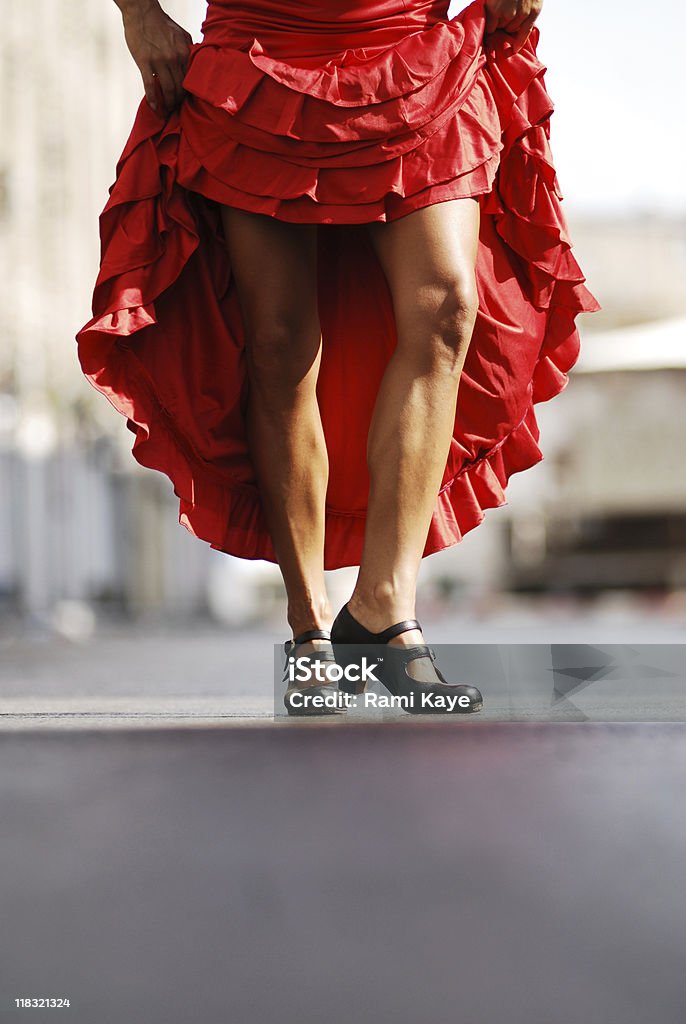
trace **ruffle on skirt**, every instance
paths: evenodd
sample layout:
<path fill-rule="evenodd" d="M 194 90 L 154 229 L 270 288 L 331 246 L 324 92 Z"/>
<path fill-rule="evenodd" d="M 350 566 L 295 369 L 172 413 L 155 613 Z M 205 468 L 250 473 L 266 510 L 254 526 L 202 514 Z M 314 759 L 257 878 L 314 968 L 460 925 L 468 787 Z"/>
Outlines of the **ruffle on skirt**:
<path fill-rule="evenodd" d="M 508 477 L 542 460 L 534 405 L 560 393 L 580 352 L 575 315 L 599 308 L 572 253 L 549 145 L 550 102 L 536 54 L 537 28 L 521 53 L 506 58 L 497 46 L 484 51 L 484 0 L 478 0 L 455 17 L 409 35 L 380 51 L 352 48 L 329 60 L 270 58 L 256 39 L 242 48 L 195 44 L 184 83 L 188 94 L 179 110 L 161 118 L 142 100 L 100 220 L 101 264 L 93 299 L 93 317 L 77 335 L 79 361 L 86 377 L 124 417 L 135 436 L 132 451 L 139 464 L 168 474 L 179 501 L 179 522 L 214 548 L 244 558 L 276 561 L 244 436 L 248 386 L 241 312 L 223 238 L 220 202 L 292 222 L 319 223 L 318 292 L 323 348 L 317 392 L 330 459 L 326 514 L 325 567 L 360 564 L 368 489 L 366 442 L 377 390 L 397 340 L 389 287 L 362 225 L 368 221 L 390 221 L 429 204 L 469 195 L 480 197 L 481 225 L 476 268 L 479 310 L 460 385 L 454 435 L 423 555 L 451 546 L 482 521 L 486 509 L 504 504 Z"/>

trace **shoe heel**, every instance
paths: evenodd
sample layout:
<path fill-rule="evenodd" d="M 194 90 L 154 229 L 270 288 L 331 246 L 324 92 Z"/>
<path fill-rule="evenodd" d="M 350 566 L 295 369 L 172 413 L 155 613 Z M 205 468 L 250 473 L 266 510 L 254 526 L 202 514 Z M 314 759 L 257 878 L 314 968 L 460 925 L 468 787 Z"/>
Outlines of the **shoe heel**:
<path fill-rule="evenodd" d="M 339 686 L 333 685 L 330 680 L 322 683 L 311 683 L 300 688 L 288 684 L 283 700 L 288 714 L 296 716 L 305 716 L 343 714 L 348 710 L 340 700 Z M 330 631 L 315 629 L 303 633 L 284 644 L 287 659 L 299 645 L 313 639 L 331 640 Z M 303 656 L 310 665 L 314 662 L 325 663 L 335 663 L 335 659 L 332 651 L 323 650 Z M 287 669 L 285 669 L 282 683 L 287 683 Z"/>
<path fill-rule="evenodd" d="M 362 681 L 347 677 L 344 671 L 352 666 L 358 666 L 361 660 L 358 654 L 358 649 L 357 645 L 345 643 L 337 645 L 334 641 L 333 646 L 336 663 L 342 668 L 344 673 L 338 681 L 338 688 L 347 694 L 354 695 L 358 695 L 364 692 L 365 687 Z"/>

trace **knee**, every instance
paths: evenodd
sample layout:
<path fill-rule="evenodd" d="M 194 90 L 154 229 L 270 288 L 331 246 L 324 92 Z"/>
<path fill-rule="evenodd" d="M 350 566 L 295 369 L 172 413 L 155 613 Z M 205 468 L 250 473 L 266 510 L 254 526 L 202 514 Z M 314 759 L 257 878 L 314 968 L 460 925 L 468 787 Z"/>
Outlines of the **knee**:
<path fill-rule="evenodd" d="M 315 360 L 320 340 L 319 325 L 303 323 L 299 318 L 276 317 L 268 319 L 261 319 L 246 330 L 246 357 L 251 383 L 267 395 L 285 396 L 293 392 L 306 377 Z"/>
<path fill-rule="evenodd" d="M 420 358 L 434 368 L 446 368 L 454 373 L 460 371 L 470 342 L 478 309 L 478 296 L 473 272 L 453 275 L 449 278 L 432 282 L 419 290 L 415 297 L 410 318 L 410 329 L 403 332 L 406 342 Z"/>
<path fill-rule="evenodd" d="M 453 276 L 449 279 L 433 283 L 425 289 L 419 297 L 418 306 L 420 313 L 423 317 L 430 337 L 430 349 L 435 349 L 435 355 L 439 357 L 443 355 L 450 358 L 465 350 L 470 340 L 478 308 L 478 299 L 474 274 L 465 273 Z"/>

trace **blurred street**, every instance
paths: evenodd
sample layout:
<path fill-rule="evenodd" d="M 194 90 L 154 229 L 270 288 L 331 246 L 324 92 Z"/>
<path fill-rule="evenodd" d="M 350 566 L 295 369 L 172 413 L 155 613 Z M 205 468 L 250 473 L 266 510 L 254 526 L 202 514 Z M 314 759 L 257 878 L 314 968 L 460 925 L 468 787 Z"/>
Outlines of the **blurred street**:
<path fill-rule="evenodd" d="M 266 626 L 232 630 L 206 620 L 98 622 L 80 638 L 42 626 L 27 627 L 7 620 L 0 630 L 0 729 L 153 728 L 259 724 L 282 713 L 278 683 L 283 663 L 282 644 L 287 632 Z M 649 603 L 624 595 L 584 605 L 564 597 L 549 596 L 538 601 L 502 599 L 491 611 L 465 608 L 445 617 L 419 613 L 428 643 L 435 648 L 449 679 L 473 683 L 481 688 L 486 703 L 478 721 L 686 721 L 686 662 L 682 655 L 686 641 L 686 621 L 679 603 L 673 603 L 671 616 L 663 602 L 651 611 Z M 384 721 L 407 719 L 405 712 L 384 712 Z"/>
<path fill-rule="evenodd" d="M 0 631 L 0 867 L 3 928 L 0 940 L 0 1021 L 19 1018 L 18 997 L 44 996 L 70 999 L 60 1018 L 80 1024 L 185 1024 L 190 1020 L 355 1022 L 559 1024 L 682 1024 L 681 956 L 686 930 L 680 899 L 685 822 L 681 796 L 686 768 L 684 621 L 610 603 L 585 610 L 547 600 L 547 610 L 521 602 L 490 616 L 456 616 L 426 625 L 431 641 L 484 689 L 485 711 L 477 716 L 438 716 L 427 721 L 397 711 L 374 719 L 274 719 L 272 675 L 280 634 L 266 629 L 236 633 L 204 623 L 101 626 L 79 641 L 38 628 Z"/>

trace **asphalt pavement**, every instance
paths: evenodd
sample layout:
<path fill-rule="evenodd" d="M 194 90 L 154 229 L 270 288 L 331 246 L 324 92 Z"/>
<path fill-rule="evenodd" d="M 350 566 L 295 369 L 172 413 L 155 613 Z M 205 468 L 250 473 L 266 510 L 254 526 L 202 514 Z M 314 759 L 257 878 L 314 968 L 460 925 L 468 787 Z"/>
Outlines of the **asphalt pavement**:
<path fill-rule="evenodd" d="M 635 629 L 548 633 L 549 644 L 520 628 L 518 646 L 506 629 L 454 637 L 435 628 L 432 635 L 460 672 L 484 676 L 484 714 L 421 719 L 403 714 L 308 721 L 274 718 L 273 661 L 279 636 L 263 631 L 235 636 L 199 625 L 189 632 L 150 628 L 111 630 L 79 643 L 56 636 L 3 636 L 0 648 L 0 1020 L 48 1015 L 46 1009 L 19 1008 L 16 999 L 69 999 L 52 1013 L 77 1024 L 184 1024 L 188 1022 L 393 1024 L 683 1024 L 686 995 L 682 964 L 686 925 L 682 894 L 686 823 L 683 803 L 686 751 L 678 630 L 638 634 Z"/>

